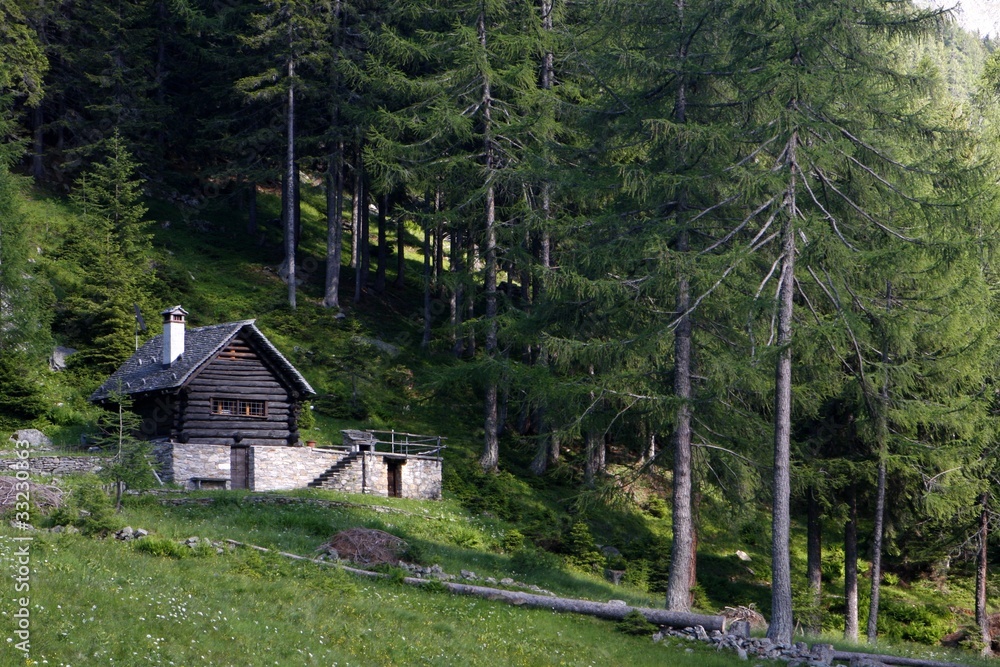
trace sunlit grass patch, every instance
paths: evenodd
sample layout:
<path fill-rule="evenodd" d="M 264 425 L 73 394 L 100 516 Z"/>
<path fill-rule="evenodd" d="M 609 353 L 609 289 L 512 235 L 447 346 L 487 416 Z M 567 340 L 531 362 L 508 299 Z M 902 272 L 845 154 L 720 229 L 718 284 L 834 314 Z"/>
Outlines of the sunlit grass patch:
<path fill-rule="evenodd" d="M 642 637 L 629 637 L 616 632 L 613 623 L 400 586 L 390 581 L 358 580 L 336 569 L 288 561 L 242 549 L 178 559 L 144 553 L 130 544 L 65 535 L 36 534 L 32 549 L 35 571 L 32 581 L 32 659 L 52 665 L 122 664 L 247 666 L 266 665 L 661 665 L 735 665 L 735 657 L 699 649 L 696 653 L 673 652 Z M 6 529 L 0 533 L 0 557 L 8 570 L 13 544 Z M 13 607 L 5 595 L 0 610 L 9 619 Z"/>

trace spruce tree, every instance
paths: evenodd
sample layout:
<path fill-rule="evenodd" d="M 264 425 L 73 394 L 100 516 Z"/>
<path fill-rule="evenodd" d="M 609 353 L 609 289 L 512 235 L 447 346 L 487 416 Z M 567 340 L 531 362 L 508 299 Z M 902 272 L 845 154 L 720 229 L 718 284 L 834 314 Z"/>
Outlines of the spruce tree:
<path fill-rule="evenodd" d="M 29 224 L 22 211 L 20 184 L 4 165 L 0 164 L 0 424 L 7 426 L 33 419 L 43 414 L 47 408 L 36 378 L 44 359 L 51 348 L 50 325 L 52 304 L 54 300 L 51 289 L 41 276 L 34 270 L 37 264 L 32 263 L 33 244 L 29 243 Z"/>
<path fill-rule="evenodd" d="M 151 237 L 145 215 L 147 209 L 141 202 L 142 181 L 136 176 L 138 167 L 128 151 L 120 134 L 116 132 L 104 144 L 102 158 L 81 174 L 71 198 L 80 212 L 80 221 L 71 237 L 67 239 L 62 252 L 76 261 L 84 271 L 80 286 L 66 299 L 63 327 L 65 333 L 84 348 L 75 363 L 90 362 L 95 371 L 110 372 L 131 355 L 135 348 L 134 305 L 148 306 L 155 279 L 150 261 Z"/>

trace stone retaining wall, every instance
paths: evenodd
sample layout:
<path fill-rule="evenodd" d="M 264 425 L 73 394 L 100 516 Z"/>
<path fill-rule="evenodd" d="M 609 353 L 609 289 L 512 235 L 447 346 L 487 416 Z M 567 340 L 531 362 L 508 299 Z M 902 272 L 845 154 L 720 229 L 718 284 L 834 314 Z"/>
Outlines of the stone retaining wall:
<path fill-rule="evenodd" d="M 362 458 L 363 457 L 371 458 L 371 454 L 364 454 L 355 458 L 342 470 L 323 484 L 323 488 L 330 489 L 347 493 L 365 493 L 363 481 L 367 472 L 367 468 L 370 464 L 369 461 Z"/>
<path fill-rule="evenodd" d="M 323 486 L 348 493 L 363 493 L 385 497 L 389 497 L 388 480 L 388 466 L 392 463 L 400 465 L 402 497 L 408 498 L 437 500 L 441 498 L 441 486 L 442 460 L 434 457 L 418 457 L 412 456 L 404 459 L 400 457 L 376 452 L 362 452 L 352 463 Z"/>
<path fill-rule="evenodd" d="M 440 500 L 442 491 L 442 462 L 441 458 L 423 457 L 410 457 L 402 467 L 403 496 L 408 498 Z"/>
<path fill-rule="evenodd" d="M 289 490 L 304 487 L 344 456 L 343 452 L 305 447 L 271 446 L 258 445 L 248 447 L 248 463 L 250 475 L 250 490 L 259 491 Z M 231 488 L 231 446 L 226 444 L 161 443 L 154 450 L 164 481 L 177 483 L 189 488 L 195 488 L 192 479 L 199 478 L 226 480 L 226 488 Z"/>
<path fill-rule="evenodd" d="M 31 456 L 28 465 L 29 472 L 34 474 L 57 475 L 76 473 L 95 473 L 101 470 L 107 457 L 97 456 Z M 0 462 L 0 467 L 9 470 L 16 470 L 20 465 L 17 459 L 6 459 Z"/>
<path fill-rule="evenodd" d="M 344 457 L 344 452 L 306 447 L 252 446 L 250 455 L 251 477 L 251 489 L 255 491 L 270 491 L 303 488 Z"/>
<path fill-rule="evenodd" d="M 229 481 L 231 474 L 230 447 L 226 445 L 217 445 L 167 442 L 155 446 L 154 453 L 161 466 L 161 475 L 165 482 L 172 482 L 193 488 L 192 478 L 221 479 L 227 480 L 225 488 L 230 488 Z"/>
<path fill-rule="evenodd" d="M 359 452 L 352 463 L 327 483 L 326 487 L 349 493 L 364 493 L 388 497 L 388 463 L 394 460 L 400 465 L 402 496 L 407 498 L 440 499 L 442 464 L 441 458 L 413 456 L 404 459 L 378 452 Z M 255 445 L 248 448 L 250 491 L 273 491 L 303 488 L 347 455 L 346 451 L 305 447 Z M 226 444 L 159 443 L 154 449 L 164 481 L 176 483 L 194 489 L 196 478 L 225 480 L 226 489 L 231 487 L 231 446 Z"/>

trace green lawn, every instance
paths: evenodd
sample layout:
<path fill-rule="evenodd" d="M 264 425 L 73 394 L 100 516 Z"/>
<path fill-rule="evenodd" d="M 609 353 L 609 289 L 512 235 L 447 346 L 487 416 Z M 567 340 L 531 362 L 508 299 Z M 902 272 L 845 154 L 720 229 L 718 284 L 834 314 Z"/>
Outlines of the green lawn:
<path fill-rule="evenodd" d="M 264 665 L 634 665 L 723 666 L 738 663 L 735 657 L 698 646 L 691 653 L 616 632 L 612 623 L 590 618 L 508 606 L 504 604 L 414 588 L 389 581 L 358 580 L 339 570 L 239 549 L 219 555 L 212 550 L 181 559 L 145 554 L 131 544 L 71 535 L 36 534 L 31 550 L 31 658 L 39 665 L 230 665 L 237 667 Z M 15 546 L 10 528 L 0 531 L 0 557 L 10 569 Z M 15 602 L 6 594 L 0 602 L 7 633 L 11 632 Z M 8 641 L 0 665 L 24 664 Z"/>

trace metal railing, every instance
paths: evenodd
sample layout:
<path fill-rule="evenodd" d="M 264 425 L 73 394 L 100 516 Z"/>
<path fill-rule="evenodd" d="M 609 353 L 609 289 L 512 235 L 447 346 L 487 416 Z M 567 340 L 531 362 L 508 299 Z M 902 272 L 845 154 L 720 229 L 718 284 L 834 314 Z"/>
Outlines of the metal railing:
<path fill-rule="evenodd" d="M 437 454 L 447 446 L 441 442 L 447 438 L 439 436 L 415 434 L 391 430 L 387 431 L 367 430 L 366 432 L 373 436 L 371 443 L 374 451 L 387 451 L 383 449 L 379 449 L 379 445 L 388 446 L 388 452 L 393 454 L 431 456 Z"/>

